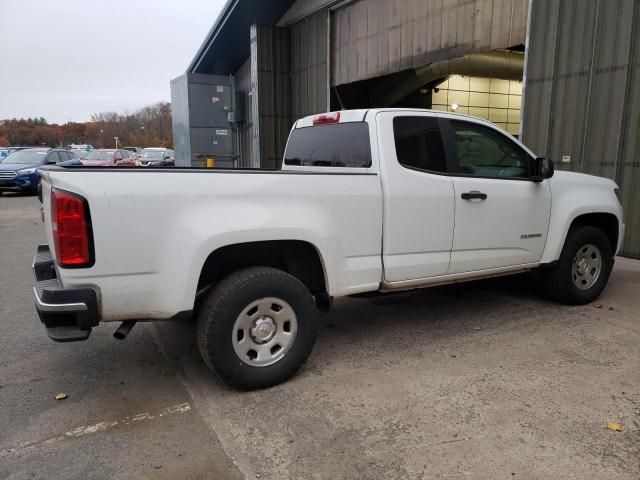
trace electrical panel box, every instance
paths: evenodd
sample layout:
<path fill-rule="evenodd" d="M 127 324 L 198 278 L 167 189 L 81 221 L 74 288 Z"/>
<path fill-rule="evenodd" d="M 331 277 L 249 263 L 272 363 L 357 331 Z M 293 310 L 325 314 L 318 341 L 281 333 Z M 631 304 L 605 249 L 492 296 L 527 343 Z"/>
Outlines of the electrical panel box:
<path fill-rule="evenodd" d="M 187 73 L 171 81 L 172 121 L 174 140 L 175 161 L 176 166 L 215 167 L 232 168 L 236 166 L 238 154 L 237 147 L 238 142 L 235 125 L 236 114 L 234 78 L 230 76 L 195 74 Z"/>

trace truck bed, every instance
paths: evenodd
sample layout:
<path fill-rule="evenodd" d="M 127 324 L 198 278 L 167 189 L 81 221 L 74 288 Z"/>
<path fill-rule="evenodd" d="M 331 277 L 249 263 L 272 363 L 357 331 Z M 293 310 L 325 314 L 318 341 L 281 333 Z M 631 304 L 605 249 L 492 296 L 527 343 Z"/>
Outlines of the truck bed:
<path fill-rule="evenodd" d="M 207 257 L 223 244 L 255 241 L 262 238 L 303 240 L 313 245 L 327 262 L 323 266 L 330 294 L 337 296 L 377 289 L 381 280 L 382 193 L 377 173 L 200 169 L 196 168 L 114 168 L 94 167 L 72 168 L 46 167 L 42 170 L 44 215 L 49 245 L 52 245 L 49 198 L 52 187 L 77 193 L 87 199 L 90 211 L 96 256 L 94 267 L 83 269 L 63 269 L 60 278 L 65 287 L 93 286 L 101 295 L 102 321 L 115 321 L 132 318 L 147 319 L 169 319 L 181 311 L 192 309 L 200 271 Z"/>

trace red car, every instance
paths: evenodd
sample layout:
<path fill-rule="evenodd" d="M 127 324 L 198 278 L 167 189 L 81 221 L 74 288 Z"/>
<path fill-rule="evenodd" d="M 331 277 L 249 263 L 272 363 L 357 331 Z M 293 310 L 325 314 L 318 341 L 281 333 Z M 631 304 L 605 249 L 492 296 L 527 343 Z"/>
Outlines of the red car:
<path fill-rule="evenodd" d="M 95 149 L 90 152 L 81 160 L 84 167 L 85 166 L 103 166 L 107 167 L 120 166 L 141 166 L 137 156 L 133 153 L 129 151 L 120 149 Z"/>

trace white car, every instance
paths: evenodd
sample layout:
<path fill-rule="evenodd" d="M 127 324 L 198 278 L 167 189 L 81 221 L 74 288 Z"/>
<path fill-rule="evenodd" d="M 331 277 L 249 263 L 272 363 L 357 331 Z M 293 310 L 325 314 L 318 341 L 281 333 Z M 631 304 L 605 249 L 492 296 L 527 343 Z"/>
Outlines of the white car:
<path fill-rule="evenodd" d="M 149 174 L 117 167 L 93 170 L 46 167 L 42 168 L 44 215 L 48 245 L 40 245 L 34 264 L 36 305 L 50 338 L 59 341 L 84 340 L 98 323 L 124 321 L 116 334 L 123 338 L 135 322 L 198 316 L 198 345 L 206 363 L 228 383 L 244 388 L 266 387 L 286 380 L 302 365 L 314 345 L 319 311 L 328 311 L 334 298 L 363 293 L 399 291 L 542 269 L 551 296 L 570 305 L 593 301 L 606 285 L 624 232 L 623 216 L 614 181 L 578 173 L 554 172 L 552 161 L 536 157 L 526 147 L 490 122 L 466 116 L 425 110 L 377 109 L 335 112 L 299 119 L 291 131 L 281 171 L 195 169 L 158 169 Z"/>

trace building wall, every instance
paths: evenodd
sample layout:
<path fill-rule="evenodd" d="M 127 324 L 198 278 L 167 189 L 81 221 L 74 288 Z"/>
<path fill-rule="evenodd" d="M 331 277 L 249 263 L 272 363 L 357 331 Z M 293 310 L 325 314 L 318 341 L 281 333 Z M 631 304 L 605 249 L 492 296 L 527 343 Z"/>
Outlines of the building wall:
<path fill-rule="evenodd" d="M 252 25 L 251 32 L 252 114 L 254 125 L 254 149 L 253 158 L 260 158 L 260 167 L 265 168 L 278 168 L 284 155 L 284 149 L 291 126 L 292 97 L 291 93 L 291 41 L 289 29 L 279 27 L 262 25 Z"/>
<path fill-rule="evenodd" d="M 171 81 L 172 130 L 173 134 L 173 147 L 175 154 L 175 166 L 191 166 L 191 147 L 189 111 L 188 84 L 186 80 L 187 74 L 184 74 L 179 77 Z"/>
<path fill-rule="evenodd" d="M 331 18 L 331 85 L 340 85 L 429 64 L 436 61 L 454 58 L 470 53 L 510 47 L 525 43 L 528 0 L 358 0 L 334 11 Z"/>
<path fill-rule="evenodd" d="M 513 135 L 519 134 L 520 122 L 522 87 L 522 82 L 511 80 L 454 75 L 437 85 L 438 93 L 434 90 L 432 94 L 432 109 L 453 112 L 480 117 L 495 123 Z M 456 110 L 451 105 L 457 105 Z"/>
<path fill-rule="evenodd" d="M 323 11 L 293 24 L 289 28 L 291 37 L 292 111 L 292 121 L 311 114 L 328 110 L 328 21 L 327 12 Z"/>
<path fill-rule="evenodd" d="M 523 129 L 523 141 L 538 153 L 553 159 L 559 169 L 566 169 L 604 176 L 615 180 L 622 187 L 627 229 L 624 245 L 624 254 L 640 258 L 640 190 L 637 185 L 640 178 L 640 141 L 638 135 L 640 128 L 640 2 L 633 0 L 532 0 L 529 39 L 525 77 Z M 563 157 L 570 160 L 566 163 L 562 162 Z"/>
<path fill-rule="evenodd" d="M 341 2 L 343 0 L 297 0 L 285 13 L 279 21 L 277 25 L 280 26 L 287 26 L 291 24 L 313 15 L 321 11 L 325 11 L 330 7 Z"/>
<path fill-rule="evenodd" d="M 251 85 L 251 57 L 247 60 L 234 75 L 235 79 L 236 93 L 242 100 L 238 106 L 242 111 L 235 112 L 240 120 L 237 132 L 239 153 L 238 151 L 239 160 L 238 167 L 243 168 L 259 168 L 260 164 L 259 159 L 255 159 L 253 154 L 252 141 L 255 135 L 251 101 L 253 93 Z"/>
<path fill-rule="evenodd" d="M 246 167 L 279 168 L 284 154 L 284 149 L 291 127 L 297 119 L 314 113 L 326 111 L 328 104 L 328 45 L 327 41 L 328 29 L 327 11 L 307 17 L 286 27 L 255 25 L 251 27 L 251 55 L 247 62 L 236 73 L 236 87 L 248 103 L 245 119 L 239 130 L 241 165 Z"/>

